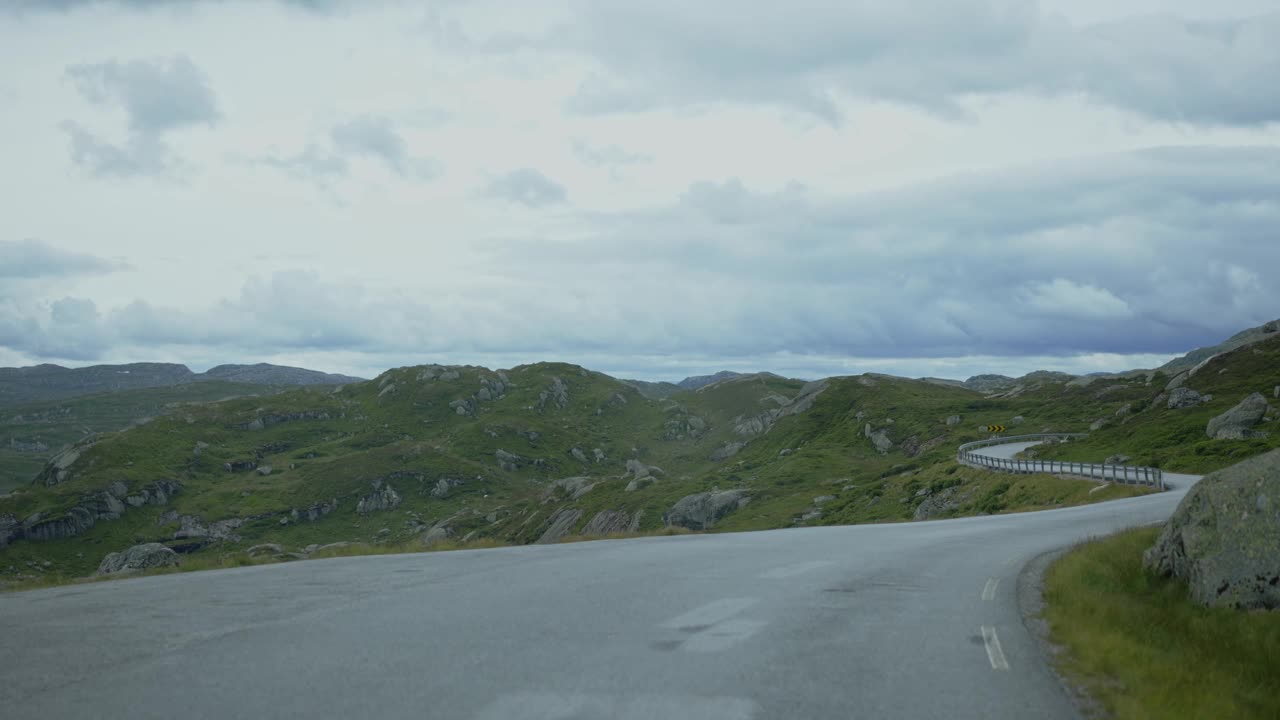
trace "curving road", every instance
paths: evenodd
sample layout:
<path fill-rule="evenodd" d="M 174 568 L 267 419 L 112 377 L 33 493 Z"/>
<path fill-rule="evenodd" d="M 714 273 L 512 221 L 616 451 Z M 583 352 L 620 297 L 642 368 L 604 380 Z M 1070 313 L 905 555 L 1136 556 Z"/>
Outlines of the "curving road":
<path fill-rule="evenodd" d="M 327 560 L 138 579 L 0 595 L 0 632 L 6 651 L 0 665 L 0 706 L 39 718 L 383 717 L 485 719 L 694 718 L 709 720 L 759 718 L 1071 718 L 1076 714 L 1020 622 L 1015 577 L 1030 558 L 1078 540 L 1168 518 L 1196 476 L 1168 475 L 1171 492 L 1078 508 L 931 522 L 816 528 Z M 985 453 L 1009 456 L 1029 443 L 984 448 Z"/>

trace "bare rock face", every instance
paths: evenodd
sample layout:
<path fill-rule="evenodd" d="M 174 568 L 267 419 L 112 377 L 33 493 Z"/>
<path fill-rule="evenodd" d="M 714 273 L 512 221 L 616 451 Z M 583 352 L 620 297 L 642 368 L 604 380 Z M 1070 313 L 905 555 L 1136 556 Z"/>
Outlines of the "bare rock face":
<path fill-rule="evenodd" d="M 747 444 L 743 442 L 728 442 L 710 454 L 709 459 L 716 462 L 725 460 L 735 455 Z"/>
<path fill-rule="evenodd" d="M 1195 407 L 1202 403 L 1202 397 L 1200 393 L 1190 388 L 1184 386 L 1180 386 L 1170 392 L 1167 402 L 1167 409 L 1185 409 Z"/>
<path fill-rule="evenodd" d="M 595 514 L 580 533 L 587 536 L 602 536 L 625 532 L 634 532 L 638 529 L 640 521 L 643 515 L 643 509 L 633 513 L 621 511 L 603 511 Z"/>
<path fill-rule="evenodd" d="M 543 410 L 548 404 L 552 403 L 563 410 L 569 403 L 569 399 L 568 387 L 560 377 L 553 377 L 552 382 L 547 388 L 539 393 L 539 400 L 536 406 L 539 411 Z"/>
<path fill-rule="evenodd" d="M 630 459 L 626 461 L 626 471 L 621 477 L 624 479 L 630 476 L 638 480 L 646 478 L 652 478 L 655 473 L 660 475 L 666 473 L 658 466 L 647 465 L 639 460 L 635 459 Z"/>
<path fill-rule="evenodd" d="M 705 530 L 711 527 L 719 520 L 745 505 L 750 500 L 747 491 L 740 489 L 723 491 L 713 491 L 694 494 L 683 497 L 663 516 L 664 523 L 669 526 L 679 526 L 697 530 Z"/>
<path fill-rule="evenodd" d="M 557 542 L 563 537 L 568 534 L 582 517 L 582 510 L 575 508 L 563 508 L 552 515 L 545 530 L 536 542 L 538 544 L 545 544 Z"/>
<path fill-rule="evenodd" d="M 381 480 L 373 480 L 373 492 L 361 498 L 358 502 L 356 510 L 358 514 L 364 515 L 374 512 L 385 511 L 393 509 L 401 503 L 401 497 L 389 483 L 385 483 Z"/>
<path fill-rule="evenodd" d="M 1265 434 L 1252 430 L 1262 419 L 1270 407 L 1265 398 L 1259 393 L 1253 393 L 1231 409 L 1209 421 L 1206 428 L 1206 435 L 1213 439 L 1245 439 L 1253 437 L 1265 436 Z"/>
<path fill-rule="evenodd" d="M 179 564 L 177 553 L 159 543 L 147 543 L 133 546 L 122 552 L 112 552 L 105 556 L 101 562 L 97 571 L 97 575 L 127 574 L 153 568 L 175 566 Z"/>
<path fill-rule="evenodd" d="M 1185 580 L 1195 600 L 1205 605 L 1253 609 L 1280 609 L 1280 449 L 1267 453 L 1206 476 L 1188 493 L 1164 528 L 1155 545 L 1144 554 L 1144 565 L 1153 572 Z"/>
<path fill-rule="evenodd" d="M 572 500 L 576 500 L 592 490 L 598 482 L 593 482 L 590 477 L 580 476 L 560 479 L 549 483 L 543 493 L 543 501 L 546 502 L 558 495 L 566 495 Z"/>

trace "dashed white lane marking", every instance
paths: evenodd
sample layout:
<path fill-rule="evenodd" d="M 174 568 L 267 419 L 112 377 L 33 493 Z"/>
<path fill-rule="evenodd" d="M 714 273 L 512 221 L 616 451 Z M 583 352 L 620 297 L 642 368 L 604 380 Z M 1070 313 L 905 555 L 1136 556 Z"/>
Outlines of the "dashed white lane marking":
<path fill-rule="evenodd" d="M 994 670 L 1009 670 L 1009 665 L 1001 647 L 999 639 L 995 628 L 988 626 L 982 626 L 981 630 L 987 654 L 991 665 Z"/>
<path fill-rule="evenodd" d="M 987 581 L 982 593 L 982 601 L 991 601 L 994 599 L 996 590 L 1000 582 L 1000 578 L 989 578 Z"/>
<path fill-rule="evenodd" d="M 832 561 L 810 561 L 774 568 L 757 576 L 762 579 L 783 579 L 788 578 L 817 569 L 831 565 Z"/>
<path fill-rule="evenodd" d="M 759 599 L 753 598 L 725 598 L 707 604 L 662 623 L 661 627 L 676 629 L 713 625 L 737 614 L 757 603 Z"/>
<path fill-rule="evenodd" d="M 682 644 L 681 649 L 692 652 L 719 652 L 749 638 L 761 629 L 766 626 L 767 622 L 740 618 L 732 618 L 724 621 L 693 635 Z"/>

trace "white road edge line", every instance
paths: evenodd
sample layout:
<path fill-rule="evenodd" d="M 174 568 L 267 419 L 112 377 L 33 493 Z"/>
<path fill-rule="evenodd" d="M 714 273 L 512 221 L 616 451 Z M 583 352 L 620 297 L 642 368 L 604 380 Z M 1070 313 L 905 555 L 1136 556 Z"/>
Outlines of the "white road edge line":
<path fill-rule="evenodd" d="M 1002 650 L 995 627 L 986 626 L 982 626 L 981 629 L 986 650 L 990 664 L 994 670 L 1009 670 L 1009 665 Z"/>
<path fill-rule="evenodd" d="M 982 601 L 992 601 L 994 598 L 996 590 L 1000 582 L 1000 578 L 989 578 L 987 581 L 982 593 Z"/>

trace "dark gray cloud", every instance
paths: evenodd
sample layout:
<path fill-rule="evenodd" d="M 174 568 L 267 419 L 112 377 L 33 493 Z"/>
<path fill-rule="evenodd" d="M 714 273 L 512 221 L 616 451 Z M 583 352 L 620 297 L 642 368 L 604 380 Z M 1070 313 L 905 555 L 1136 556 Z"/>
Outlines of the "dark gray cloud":
<path fill-rule="evenodd" d="M 1203 147 L 1154 149 L 955 177 L 887 192 L 832 197 L 795 185 L 761 193 L 736 180 L 695 184 L 670 207 L 591 216 L 573 232 L 481 244 L 466 291 L 407 296 L 375 287 L 336 285 L 308 272 L 249 279 L 238 296 L 202 310 L 178 310 L 143 301 L 96 315 L 83 305 L 29 312 L 0 312 L 0 342 L 32 356 L 59 357 L 75 333 L 94 340 L 79 349 L 183 347 L 199 352 L 220 348 L 223 357 L 289 351 L 354 352 L 387 357 L 454 357 L 593 358 L 603 367 L 640 358 L 736 358 L 734 367 L 805 367 L 805 358 L 1067 357 L 1083 353 L 1177 353 L 1280 316 L 1280 286 L 1270 280 L 1270 268 L 1280 266 L 1280 149 Z"/>
<path fill-rule="evenodd" d="M 61 126 L 68 136 L 72 161 L 96 176 L 127 177 L 164 174 L 175 167 L 176 161 L 166 139 L 174 131 L 201 125 L 213 126 L 222 118 L 208 78 L 189 58 L 180 55 L 167 58 L 75 65 L 67 68 L 67 74 L 84 98 L 95 104 L 123 110 L 127 119 L 127 137 L 123 143 L 113 143 L 94 134 L 77 122 L 65 121 Z"/>
<path fill-rule="evenodd" d="M 521 168 L 507 173 L 490 181 L 481 191 L 484 196 L 530 207 L 540 207 L 564 203 L 568 198 L 565 187 L 547 177 L 537 170 L 530 168 Z"/>
<path fill-rule="evenodd" d="M 581 53 L 600 66 L 569 102 L 569 108 L 582 113 L 626 112 L 724 102 L 775 105 L 840 123 L 840 97 L 888 100 L 951 116 L 964 114 L 962 101 L 969 96 L 1013 93 L 1078 94 L 1155 119 L 1209 125 L 1257 125 L 1280 121 L 1280 95 L 1269 90 L 1280 65 L 1280 13 L 1243 19 L 1189 20 L 1170 15 L 1135 17 L 1091 26 L 1075 26 L 1060 17 L 1042 12 L 1035 0 L 928 0 L 906 4 L 815 0 L 753 5 L 749 13 L 733 0 L 681 1 L 575 0 L 565 22 L 548 32 L 472 42 L 472 49 L 505 52 L 530 48 Z"/>
<path fill-rule="evenodd" d="M 33 279 L 113 272 L 128 268 L 124 263 L 87 254 L 65 251 L 34 238 L 18 241 L 0 241 L 0 279 Z"/>

